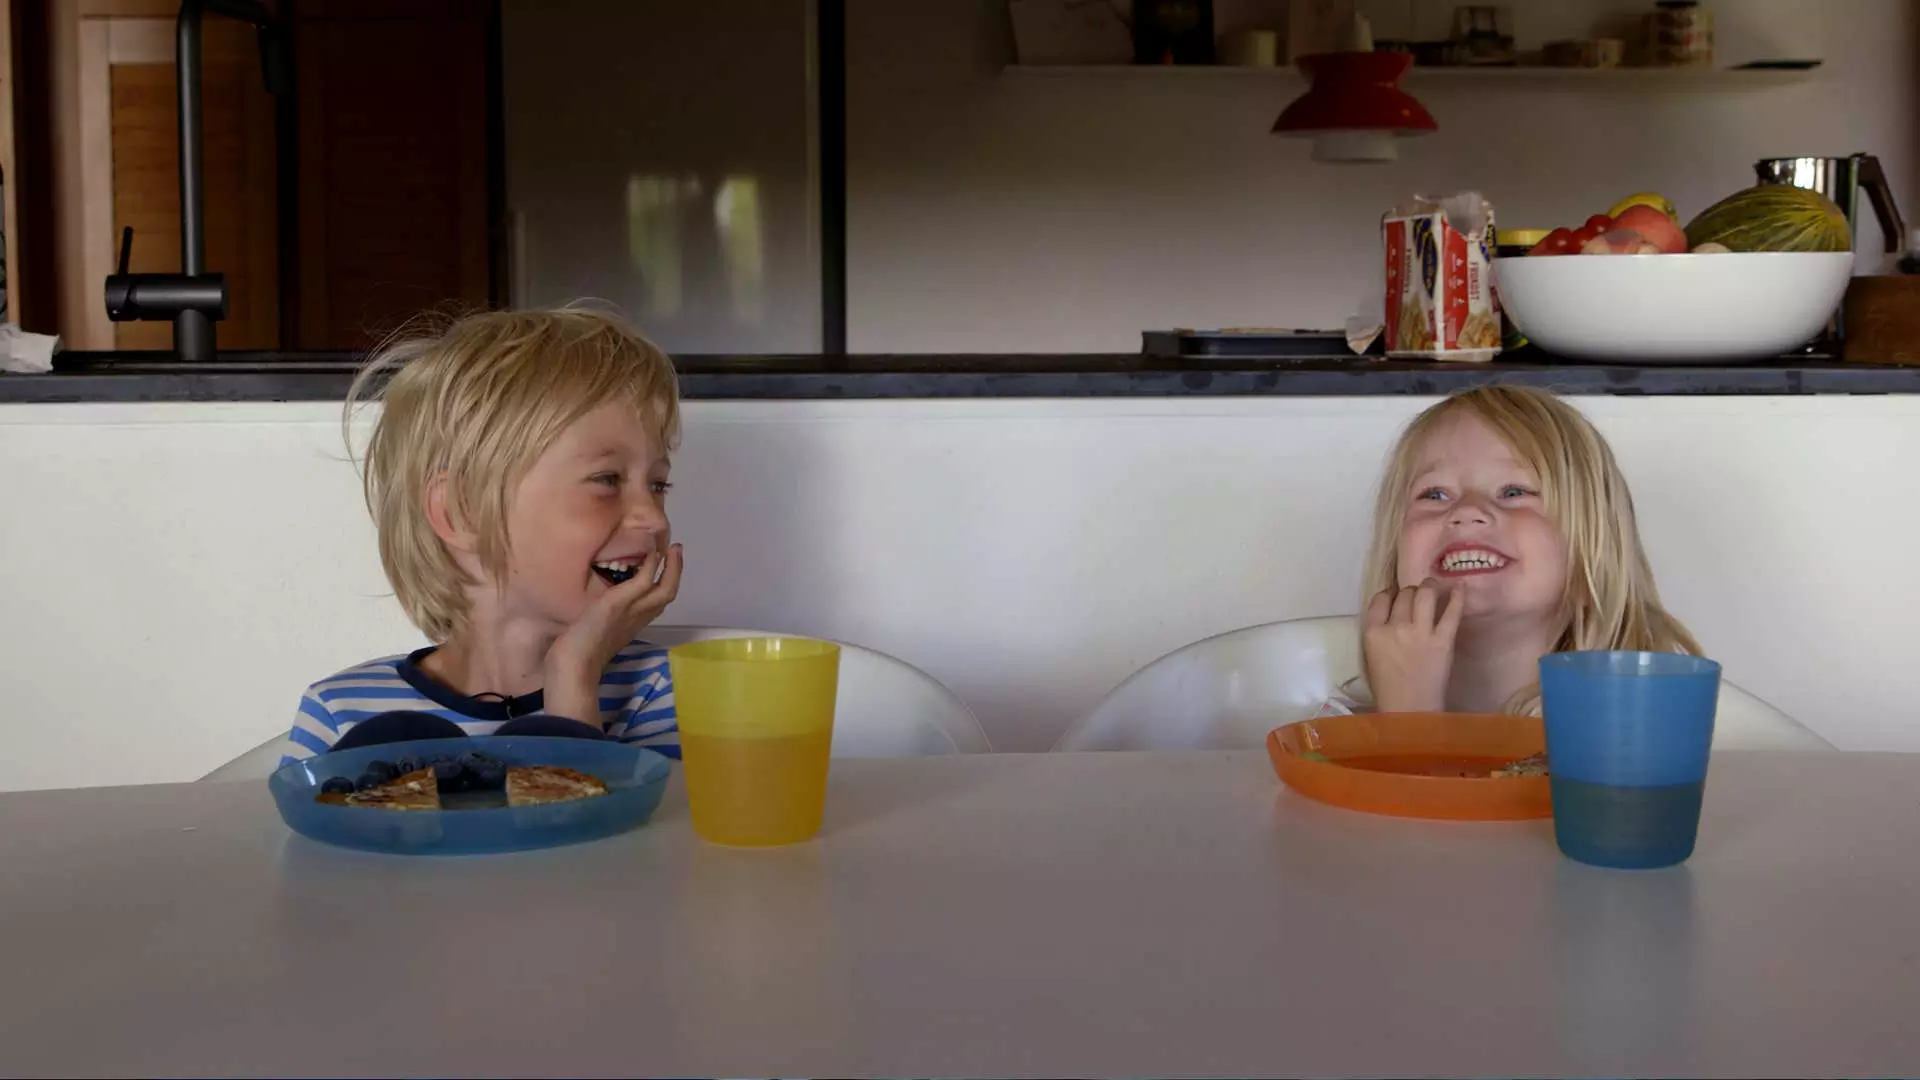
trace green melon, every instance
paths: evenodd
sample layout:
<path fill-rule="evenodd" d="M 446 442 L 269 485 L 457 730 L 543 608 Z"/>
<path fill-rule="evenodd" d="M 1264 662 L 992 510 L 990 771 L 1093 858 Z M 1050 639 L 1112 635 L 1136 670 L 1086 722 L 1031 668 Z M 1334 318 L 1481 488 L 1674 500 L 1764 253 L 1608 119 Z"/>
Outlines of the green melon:
<path fill-rule="evenodd" d="M 1852 240 L 1845 212 L 1820 192 L 1784 184 L 1765 184 L 1741 191 L 1700 212 L 1685 228 L 1689 249 L 1711 242 L 1720 243 L 1733 252 L 1840 252 L 1852 250 Z"/>

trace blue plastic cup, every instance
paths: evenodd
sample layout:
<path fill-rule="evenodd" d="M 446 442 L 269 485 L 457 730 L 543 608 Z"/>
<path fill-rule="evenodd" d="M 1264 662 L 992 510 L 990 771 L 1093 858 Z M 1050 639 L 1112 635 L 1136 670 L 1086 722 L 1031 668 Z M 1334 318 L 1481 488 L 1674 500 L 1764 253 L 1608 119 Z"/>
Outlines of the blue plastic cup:
<path fill-rule="evenodd" d="M 1609 868 L 1647 869 L 1680 864 L 1692 854 L 1696 842 L 1722 667 L 1712 660 L 1669 653 L 1596 651 L 1556 653 L 1543 657 L 1539 664 L 1556 839 L 1561 852 L 1580 862 Z"/>

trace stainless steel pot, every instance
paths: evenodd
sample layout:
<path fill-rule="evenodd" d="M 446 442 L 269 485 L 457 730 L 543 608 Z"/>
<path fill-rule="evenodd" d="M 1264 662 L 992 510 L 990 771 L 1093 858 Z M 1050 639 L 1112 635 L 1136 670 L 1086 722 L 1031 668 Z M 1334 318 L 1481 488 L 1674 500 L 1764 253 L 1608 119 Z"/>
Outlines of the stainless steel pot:
<path fill-rule="evenodd" d="M 1846 157 L 1786 157 L 1762 159 L 1754 167 L 1761 184 L 1786 184 L 1820 192 L 1832 200 L 1846 213 L 1850 226 L 1858 236 L 1857 198 L 1862 190 L 1867 194 L 1883 233 L 1885 253 L 1896 253 L 1904 248 L 1906 229 L 1880 161 L 1871 154 L 1857 153 Z"/>

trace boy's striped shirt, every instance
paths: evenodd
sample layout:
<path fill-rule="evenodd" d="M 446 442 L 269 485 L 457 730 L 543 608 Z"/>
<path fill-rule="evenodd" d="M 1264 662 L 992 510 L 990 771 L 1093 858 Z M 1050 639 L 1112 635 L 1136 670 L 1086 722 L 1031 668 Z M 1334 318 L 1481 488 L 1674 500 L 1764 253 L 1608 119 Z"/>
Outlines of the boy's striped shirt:
<path fill-rule="evenodd" d="M 464 696 L 430 679 L 418 665 L 433 649 L 429 647 L 404 656 L 385 657 L 353 667 L 313 684 L 301 699 L 281 764 L 324 753 L 353 726 L 382 713 L 405 710 L 437 716 L 453 722 L 469 735 L 488 736 L 512 718 L 540 713 L 543 695 L 539 691 L 511 699 Z M 666 649 L 636 640 L 618 652 L 603 673 L 599 690 L 601 714 L 609 737 L 646 747 L 678 759 L 679 741 Z"/>

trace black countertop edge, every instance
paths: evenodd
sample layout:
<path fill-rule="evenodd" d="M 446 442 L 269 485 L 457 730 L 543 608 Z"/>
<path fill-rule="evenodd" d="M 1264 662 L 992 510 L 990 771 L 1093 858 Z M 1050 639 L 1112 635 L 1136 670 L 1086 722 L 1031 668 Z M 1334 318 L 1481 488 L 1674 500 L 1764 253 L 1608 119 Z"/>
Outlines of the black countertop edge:
<path fill-rule="evenodd" d="M 688 400 L 875 399 L 935 398 L 1438 395 L 1494 381 L 1548 388 L 1568 395 L 1771 395 L 1920 393 L 1920 369 L 1817 361 L 1698 366 L 1496 362 L 1465 364 L 1349 359 L 1166 359 L 1133 354 L 927 355 L 838 357 L 807 356 L 677 357 L 682 395 Z M 0 374 L 0 403 L 342 401 L 358 359 L 349 353 L 231 354 L 216 364 L 189 366 L 162 359 L 165 354 L 64 353 L 57 357 L 55 372 L 35 375 Z"/>

